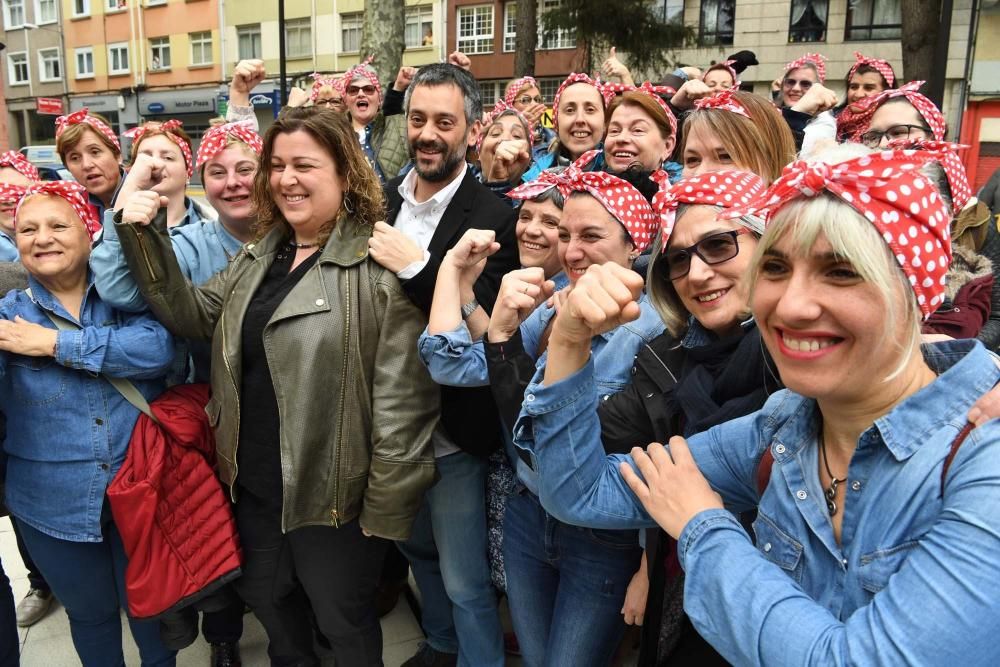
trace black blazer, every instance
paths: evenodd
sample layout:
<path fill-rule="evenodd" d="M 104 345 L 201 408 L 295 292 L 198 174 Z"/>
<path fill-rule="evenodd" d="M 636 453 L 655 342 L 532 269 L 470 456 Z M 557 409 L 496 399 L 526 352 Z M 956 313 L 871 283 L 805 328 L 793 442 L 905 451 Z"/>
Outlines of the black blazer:
<path fill-rule="evenodd" d="M 488 313 L 492 311 L 503 275 L 520 267 L 515 234 L 516 212 L 475 178 L 471 169 L 467 169 L 462 182 L 441 218 L 428 247 L 430 258 L 427 264 L 416 276 L 402 282 L 402 287 L 413 303 L 429 315 L 438 270 L 446 252 L 457 243 L 465 231 L 472 228 L 494 230 L 501 249 L 488 259 L 484 270 L 473 287 L 477 301 Z M 489 387 L 465 388 L 441 386 L 441 422 L 450 439 L 466 452 L 483 458 L 502 446 L 502 434 L 498 412 Z M 394 226 L 403 202 L 397 188 L 404 177 L 397 177 L 384 185 L 387 207 L 386 223 Z"/>

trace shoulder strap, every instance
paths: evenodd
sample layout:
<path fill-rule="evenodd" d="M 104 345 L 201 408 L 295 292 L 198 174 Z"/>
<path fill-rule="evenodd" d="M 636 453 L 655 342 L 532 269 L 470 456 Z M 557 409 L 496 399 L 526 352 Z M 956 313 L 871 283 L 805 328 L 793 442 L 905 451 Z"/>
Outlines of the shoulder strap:
<path fill-rule="evenodd" d="M 768 486 L 774 461 L 773 453 L 768 445 L 759 461 L 755 477 L 759 496 L 763 496 L 765 491 Z"/>
<path fill-rule="evenodd" d="M 158 421 L 151 411 L 149 404 L 139 390 L 127 379 L 108 376 L 103 373 L 99 375 L 110 383 L 128 402 L 155 421 Z M 59 330 L 80 330 L 80 326 L 47 310 L 42 309 Z M 33 297 L 30 287 L 24 291 L 33 301 Z"/>
<path fill-rule="evenodd" d="M 946 476 L 952 462 L 960 447 L 968 435 L 976 427 L 971 422 L 967 422 L 957 435 L 950 446 L 950 450 L 944 461 L 941 476 L 941 495 L 943 498 Z"/>

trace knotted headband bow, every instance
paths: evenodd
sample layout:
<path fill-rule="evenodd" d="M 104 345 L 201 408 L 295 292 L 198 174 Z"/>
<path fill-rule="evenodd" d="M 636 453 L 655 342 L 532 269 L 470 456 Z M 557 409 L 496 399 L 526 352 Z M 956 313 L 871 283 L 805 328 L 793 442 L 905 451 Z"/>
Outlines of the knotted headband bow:
<path fill-rule="evenodd" d="M 682 204 L 693 205 L 706 205 L 729 209 L 748 205 L 757 196 L 766 189 L 766 185 L 760 177 L 750 172 L 742 171 L 728 170 L 717 172 L 710 172 L 683 179 L 674 184 L 661 184 L 661 190 L 654 196 L 653 207 L 660 213 L 661 221 L 662 246 L 665 248 L 675 225 L 677 208 Z M 758 234 L 763 232 L 763 221 L 755 226 L 745 225 Z"/>
<path fill-rule="evenodd" d="M 369 55 L 365 60 L 346 71 L 342 78 L 342 90 L 346 91 L 346 88 L 356 79 L 362 77 L 366 79 L 375 87 L 378 96 L 381 101 L 382 95 L 382 89 L 376 73 L 370 66 L 374 59 L 374 55 Z"/>
<path fill-rule="evenodd" d="M 120 154 L 121 148 L 119 140 L 117 136 L 107 124 L 98 118 L 89 115 L 89 109 L 85 107 L 77 111 L 67 115 L 60 116 L 56 118 L 56 139 L 58 139 L 69 126 L 85 123 L 89 125 L 96 131 L 107 139 L 116 149 Z"/>
<path fill-rule="evenodd" d="M 741 115 L 749 119 L 751 117 L 749 112 L 744 105 L 737 100 L 734 96 L 734 89 L 725 89 L 708 96 L 703 97 L 695 100 L 694 105 L 696 109 L 720 109 Z"/>
<path fill-rule="evenodd" d="M 826 67 L 825 62 L 827 58 L 821 54 L 817 53 L 807 53 L 800 57 L 790 62 L 785 66 L 784 71 L 785 75 L 794 70 L 810 64 L 814 66 L 817 72 L 817 76 L 820 83 L 824 82 L 826 78 Z"/>
<path fill-rule="evenodd" d="M 521 200 L 531 200 L 553 187 L 557 188 L 565 199 L 574 192 L 586 192 L 595 198 L 628 231 L 636 250 L 640 253 L 650 246 L 659 229 L 660 219 L 644 196 L 630 183 L 605 172 L 583 171 L 583 167 L 590 163 L 600 151 L 592 150 L 583 154 L 571 165 L 558 174 L 548 171 L 542 173 L 537 180 L 522 185 L 508 193 L 509 198 Z M 666 178 L 666 173 L 654 172 L 653 179 L 659 183 Z"/>
<path fill-rule="evenodd" d="M 42 181 L 26 186 L 16 186 L 8 184 L 0 184 L 0 199 L 7 200 L 17 199 L 17 204 L 14 215 L 15 227 L 19 213 L 24 202 L 33 195 L 38 194 L 57 196 L 67 201 L 84 225 L 91 239 L 97 231 L 101 229 L 96 210 L 89 204 L 87 190 L 78 183 L 69 181 Z"/>
<path fill-rule="evenodd" d="M 737 74 L 737 73 L 732 65 L 736 63 L 736 61 L 731 59 L 715 64 L 708 68 L 700 79 L 704 82 L 709 72 L 716 70 L 723 69 L 729 72 L 732 77 L 733 83 L 732 88 L 739 88 L 741 83 Z"/>
<path fill-rule="evenodd" d="M 204 134 L 197 153 L 196 168 L 200 168 L 207 162 L 211 160 L 226 148 L 230 138 L 236 139 L 250 148 L 259 157 L 262 151 L 263 145 L 262 137 L 253 129 L 253 120 L 244 120 L 239 122 L 229 123 L 211 128 Z"/>
<path fill-rule="evenodd" d="M 527 87 L 534 87 L 540 89 L 534 77 L 530 76 L 525 76 L 513 81 L 510 85 L 504 98 L 504 102 L 509 106 L 513 106 L 519 92 Z"/>
<path fill-rule="evenodd" d="M 323 75 L 317 72 L 315 72 L 310 75 L 314 80 L 310 94 L 310 100 L 315 103 L 318 98 L 321 89 L 328 86 L 343 95 L 343 90 L 344 84 L 340 77 L 333 75 Z"/>
<path fill-rule="evenodd" d="M 725 217 L 738 217 L 749 213 L 764 214 L 771 221 L 776 212 L 792 201 L 801 197 L 814 197 L 825 191 L 839 198 L 872 223 L 881 234 L 907 277 L 924 317 L 930 315 L 943 301 L 947 270 L 951 260 L 950 221 L 946 207 L 937 190 L 918 170 L 928 160 L 941 160 L 943 156 L 932 151 L 891 150 L 859 157 L 833 165 L 817 162 L 796 161 L 788 166 L 781 177 L 747 206 L 730 210 Z"/>
<path fill-rule="evenodd" d="M 476 151 L 479 152 L 488 130 L 496 120 L 506 113 L 510 113 L 515 114 L 518 119 L 525 127 L 527 131 L 526 141 L 530 145 L 534 130 L 533 124 L 519 111 L 504 100 L 497 100 L 491 112 L 485 116 L 482 126 L 482 130 L 477 140 Z"/>
<path fill-rule="evenodd" d="M 0 167 L 8 167 L 12 168 L 27 178 L 32 181 L 38 181 L 40 178 L 37 168 L 27 160 L 25 156 L 19 152 L 15 151 L 7 151 L 0 154 Z"/>
<path fill-rule="evenodd" d="M 558 129 L 558 116 L 560 99 L 565 89 L 574 84 L 583 83 L 593 86 L 600 93 L 605 109 L 610 99 L 614 97 L 614 93 L 608 90 L 605 84 L 602 84 L 599 79 L 596 80 L 584 73 L 572 73 L 561 83 L 555 95 L 553 102 L 553 126 Z"/>
<path fill-rule="evenodd" d="M 130 138 L 133 142 L 133 147 L 137 147 L 147 133 L 158 132 L 162 134 L 179 147 L 183 157 L 189 179 L 193 173 L 194 167 L 190 145 L 182 138 L 170 131 L 176 129 L 181 129 L 183 125 L 182 120 L 172 119 L 162 123 L 154 122 L 149 122 L 125 132 L 123 136 Z"/>
<path fill-rule="evenodd" d="M 853 112 L 849 104 L 838 118 L 838 131 L 848 125 L 853 129 L 851 141 L 859 141 L 862 135 L 870 129 L 871 119 L 879 107 L 888 100 L 897 97 L 905 97 L 926 122 L 936 140 L 940 141 L 944 139 L 947 125 L 945 118 L 938 108 L 930 99 L 918 92 L 924 81 L 912 81 L 896 89 L 888 89 L 878 94 L 861 100 L 853 105 L 858 110 Z"/>
<path fill-rule="evenodd" d="M 947 178 L 953 204 L 953 214 L 957 215 L 965 207 L 973 196 L 973 191 L 969 183 L 966 169 L 957 152 L 969 148 L 969 146 L 942 141 L 930 140 L 896 140 L 889 142 L 889 148 L 933 151 L 941 153 L 943 157 L 940 161 L 941 166 Z"/>
<path fill-rule="evenodd" d="M 892 66 L 888 61 L 881 59 L 868 57 L 855 50 L 854 54 L 856 61 L 849 71 L 847 77 L 848 83 L 857 70 L 863 65 L 867 65 L 873 68 L 881 74 L 890 88 L 894 86 L 895 82 L 895 75 Z"/>
<path fill-rule="evenodd" d="M 647 94 L 662 108 L 666 115 L 671 128 L 671 136 L 676 136 L 677 132 L 677 121 L 668 103 L 661 95 L 666 95 L 673 96 L 677 91 L 672 87 L 655 85 L 648 81 L 644 81 L 640 86 L 631 86 L 619 83 L 610 83 L 604 84 L 604 90 L 612 94 L 612 96 L 629 92 L 639 92 Z"/>

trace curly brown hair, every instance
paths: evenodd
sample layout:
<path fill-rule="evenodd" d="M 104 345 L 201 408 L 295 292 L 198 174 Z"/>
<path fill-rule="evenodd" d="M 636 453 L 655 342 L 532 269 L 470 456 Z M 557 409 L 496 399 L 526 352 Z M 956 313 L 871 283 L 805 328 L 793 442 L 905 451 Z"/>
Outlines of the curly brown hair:
<path fill-rule="evenodd" d="M 370 227 L 385 217 L 383 191 L 377 175 L 365 157 L 355 133 L 345 115 L 322 107 L 286 108 L 264 135 L 260 164 L 254 181 L 252 201 L 257 213 L 257 220 L 253 228 L 255 238 L 260 239 L 276 227 L 281 227 L 290 232 L 291 228 L 282 216 L 270 187 L 271 160 L 275 141 L 278 135 L 300 131 L 307 133 L 333 157 L 337 176 L 343 180 L 343 202 L 336 216 L 321 227 L 318 241 L 321 245 L 325 244 L 336 224 L 349 214 L 354 222 Z"/>

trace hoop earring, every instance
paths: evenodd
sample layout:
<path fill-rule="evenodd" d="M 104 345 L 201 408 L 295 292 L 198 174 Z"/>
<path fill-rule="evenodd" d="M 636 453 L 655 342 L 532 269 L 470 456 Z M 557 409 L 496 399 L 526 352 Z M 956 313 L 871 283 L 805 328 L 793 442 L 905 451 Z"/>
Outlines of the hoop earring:
<path fill-rule="evenodd" d="M 345 211 L 349 215 L 354 215 L 354 208 L 351 202 L 351 199 L 349 195 L 345 195 L 342 202 L 342 205 Z"/>

